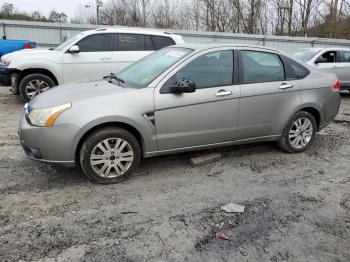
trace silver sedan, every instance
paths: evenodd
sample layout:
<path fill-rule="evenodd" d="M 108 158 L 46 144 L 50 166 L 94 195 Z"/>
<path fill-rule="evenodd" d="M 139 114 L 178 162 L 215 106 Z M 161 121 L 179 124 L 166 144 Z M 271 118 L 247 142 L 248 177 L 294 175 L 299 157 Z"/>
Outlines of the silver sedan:
<path fill-rule="evenodd" d="M 277 141 L 281 149 L 288 152 L 297 153 L 306 150 L 315 138 L 316 133 L 332 121 L 337 114 L 340 105 L 339 82 L 334 74 L 320 72 L 307 65 L 297 62 L 287 55 L 277 50 L 255 46 L 231 45 L 193 45 L 187 44 L 168 47 L 158 51 L 133 64 L 116 75 L 112 74 L 100 80 L 84 80 L 56 87 L 35 97 L 26 105 L 24 114 L 20 122 L 20 141 L 28 157 L 38 161 L 71 164 L 79 164 L 88 178 L 98 183 L 115 183 L 128 177 L 138 166 L 142 158 L 187 151 L 263 141 Z"/>

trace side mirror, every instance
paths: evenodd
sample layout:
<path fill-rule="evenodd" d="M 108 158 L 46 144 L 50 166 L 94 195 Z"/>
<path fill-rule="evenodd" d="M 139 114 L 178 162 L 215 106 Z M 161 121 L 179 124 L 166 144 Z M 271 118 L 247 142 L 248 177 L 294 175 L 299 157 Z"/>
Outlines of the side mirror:
<path fill-rule="evenodd" d="M 75 45 L 71 46 L 68 50 L 68 53 L 73 54 L 81 52 L 80 51 L 79 46 Z"/>
<path fill-rule="evenodd" d="M 315 62 L 315 64 L 322 63 L 327 63 L 328 61 L 328 59 L 327 58 L 319 57 Z"/>
<path fill-rule="evenodd" d="M 189 79 L 184 78 L 178 81 L 177 82 L 175 86 L 169 86 L 168 88 L 168 92 L 166 93 L 188 93 L 195 92 L 196 88 L 195 82 Z"/>

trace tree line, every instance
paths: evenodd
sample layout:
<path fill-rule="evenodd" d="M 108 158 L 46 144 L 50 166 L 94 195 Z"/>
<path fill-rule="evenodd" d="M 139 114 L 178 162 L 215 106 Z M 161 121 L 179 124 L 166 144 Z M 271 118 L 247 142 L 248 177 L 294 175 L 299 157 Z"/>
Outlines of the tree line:
<path fill-rule="evenodd" d="M 32 12 L 26 12 L 18 10 L 12 3 L 5 3 L 1 6 L 0 13 L 0 19 L 15 20 L 35 21 L 46 22 L 63 22 L 61 23 L 67 22 L 67 20 L 68 16 L 63 12 L 56 12 L 55 10 L 51 10 L 48 16 L 43 15 L 40 11 L 37 10 Z"/>
<path fill-rule="evenodd" d="M 350 0 L 175 0 L 82 0 L 82 4 L 77 7 L 75 15 L 69 21 L 73 23 L 87 23 L 96 24 L 98 20 L 100 24 L 142 27 L 194 30 L 256 34 L 267 34 L 297 36 L 309 36 L 339 38 L 345 38 L 350 39 Z M 7 19 L 54 22 L 67 22 L 68 18 L 66 14 L 52 10 L 48 16 L 44 16 L 38 10 L 30 13 L 21 12 L 9 3 L 4 3 L 0 11 L 0 19 Z"/>
<path fill-rule="evenodd" d="M 256 34 L 267 34 L 297 36 L 311 36 L 341 38 L 350 38 L 350 0 L 179 0 L 175 1 L 167 0 L 108 0 L 100 7 L 99 16 L 100 22 L 107 25 L 115 25 L 181 29 Z M 72 21 L 79 23 L 96 23 L 96 8 L 92 0 L 91 8 L 79 7 Z"/>

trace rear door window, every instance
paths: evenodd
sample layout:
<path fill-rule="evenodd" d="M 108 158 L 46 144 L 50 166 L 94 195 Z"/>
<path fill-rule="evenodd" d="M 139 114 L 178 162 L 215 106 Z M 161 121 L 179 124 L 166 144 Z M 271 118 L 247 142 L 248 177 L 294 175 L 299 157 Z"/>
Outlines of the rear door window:
<path fill-rule="evenodd" d="M 241 59 L 242 73 L 241 75 L 243 83 L 251 83 L 266 82 L 283 81 L 285 78 L 284 67 L 278 55 L 276 54 L 258 51 L 241 51 L 240 54 Z"/>
<path fill-rule="evenodd" d="M 121 33 L 117 34 L 114 34 L 115 39 L 114 41 L 116 45 L 114 49 L 120 51 L 141 51 L 145 50 L 145 36 L 140 34 L 126 34 Z"/>
<path fill-rule="evenodd" d="M 152 36 L 152 39 L 155 51 L 156 50 L 158 50 L 162 48 L 167 46 L 174 45 L 175 43 L 172 38 L 168 37 L 160 36 Z"/>
<path fill-rule="evenodd" d="M 80 52 L 108 52 L 112 51 L 112 34 L 106 34 L 100 34 L 90 35 L 79 41 L 76 45 L 80 46 L 79 47 Z"/>
<path fill-rule="evenodd" d="M 340 51 L 339 54 L 339 62 L 341 62 L 350 63 L 350 51 Z"/>

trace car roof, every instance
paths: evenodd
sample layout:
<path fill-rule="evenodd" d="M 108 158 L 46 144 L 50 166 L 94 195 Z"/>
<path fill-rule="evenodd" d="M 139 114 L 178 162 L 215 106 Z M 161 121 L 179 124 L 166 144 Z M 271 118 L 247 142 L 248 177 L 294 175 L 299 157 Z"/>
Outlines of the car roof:
<path fill-rule="evenodd" d="M 93 34 L 102 32 L 111 33 L 127 33 L 142 34 L 146 34 L 164 36 L 176 36 L 176 35 L 170 32 L 154 30 L 150 29 L 137 28 L 123 27 L 109 27 L 105 28 L 99 28 L 91 30 L 85 31 L 82 33 L 87 34 Z"/>
<path fill-rule="evenodd" d="M 350 48 L 338 47 L 329 47 L 325 48 L 321 47 L 312 47 L 308 48 L 300 48 L 295 51 L 302 50 L 306 50 L 318 52 L 323 51 L 350 51 Z"/>
<path fill-rule="evenodd" d="M 257 50 L 266 51 L 271 51 L 277 53 L 282 53 L 278 50 L 273 48 L 263 46 L 255 45 L 237 44 L 233 43 L 217 44 L 219 43 L 200 44 L 196 44 L 193 43 L 189 44 L 179 44 L 171 46 L 172 47 L 178 47 L 194 49 L 194 50 L 198 51 L 216 48 L 231 48 L 235 49 L 239 48 L 240 49 L 244 49 L 244 48 Z"/>

